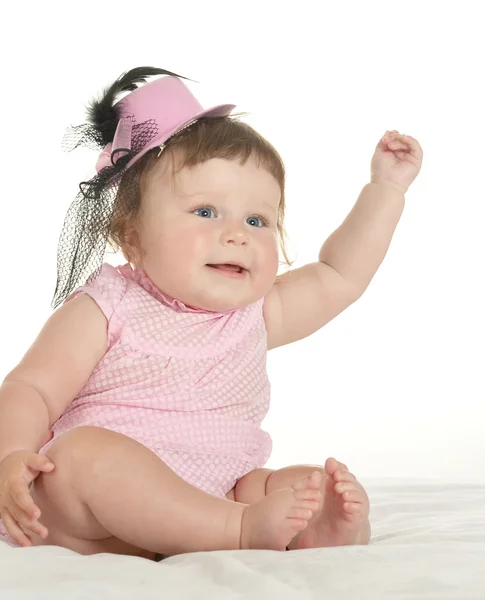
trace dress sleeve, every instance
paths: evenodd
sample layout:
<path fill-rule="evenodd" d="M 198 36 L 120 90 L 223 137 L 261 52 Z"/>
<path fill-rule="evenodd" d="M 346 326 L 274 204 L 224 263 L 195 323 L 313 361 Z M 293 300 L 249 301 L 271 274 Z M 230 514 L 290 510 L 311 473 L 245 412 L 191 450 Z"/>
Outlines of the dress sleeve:
<path fill-rule="evenodd" d="M 127 284 L 126 279 L 122 277 L 116 268 L 110 265 L 105 263 L 102 267 L 101 271 L 93 280 L 77 289 L 64 301 L 67 302 L 81 293 L 86 293 L 96 302 L 103 313 L 109 321 L 123 297 L 126 290 Z"/>

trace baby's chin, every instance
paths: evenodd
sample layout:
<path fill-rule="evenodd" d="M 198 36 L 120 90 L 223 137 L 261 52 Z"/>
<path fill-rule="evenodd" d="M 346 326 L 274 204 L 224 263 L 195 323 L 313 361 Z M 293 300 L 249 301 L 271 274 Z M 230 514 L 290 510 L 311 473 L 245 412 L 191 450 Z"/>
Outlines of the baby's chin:
<path fill-rule="evenodd" d="M 244 308 L 261 300 L 268 292 L 273 282 L 250 279 L 250 275 L 245 281 L 236 281 L 214 278 L 209 278 L 199 278 L 195 277 L 186 279 L 194 281 L 194 285 L 189 287 L 183 282 L 179 281 L 173 282 L 174 286 L 167 286 L 164 291 L 181 302 L 188 307 L 205 311 L 222 313 Z"/>
<path fill-rule="evenodd" d="M 193 298 L 191 302 L 184 303 L 190 306 L 203 310 L 213 312 L 227 312 L 243 308 L 259 300 L 261 298 L 244 296 L 236 297 L 224 297 L 220 296 L 216 297 L 209 294 L 204 294 L 199 297 Z"/>

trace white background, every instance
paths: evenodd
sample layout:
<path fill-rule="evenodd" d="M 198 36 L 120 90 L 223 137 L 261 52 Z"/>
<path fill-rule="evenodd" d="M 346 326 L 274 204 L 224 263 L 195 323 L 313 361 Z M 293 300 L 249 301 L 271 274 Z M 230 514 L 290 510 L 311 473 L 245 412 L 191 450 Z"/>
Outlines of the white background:
<path fill-rule="evenodd" d="M 208 2 L 147 2 L 12 3 L 2 8 L 0 50 L 2 73 L 1 111 L 3 115 L 1 153 L 2 175 L 0 253 L 2 259 L 0 329 L 0 379 L 18 362 L 50 314 L 50 303 L 55 286 L 56 246 L 64 215 L 77 190 L 78 182 L 91 173 L 97 155 L 84 149 L 65 155 L 60 148 L 64 127 L 84 122 L 84 105 L 123 72 L 145 64 L 171 70 L 200 82 L 191 86 L 205 105 L 227 101 L 250 113 L 246 120 L 277 146 L 288 168 L 288 229 L 295 266 L 316 260 L 321 244 L 346 216 L 369 177 L 369 165 L 376 144 L 387 128 L 417 137 L 426 153 L 421 173 L 407 194 L 407 206 L 386 260 L 363 298 L 313 337 L 269 354 L 274 403 L 265 424 L 274 437 L 273 468 L 297 462 L 320 462 L 334 454 L 362 477 L 415 477 L 427 479 L 485 480 L 484 289 L 483 199 L 485 170 L 484 125 L 484 65 L 485 51 L 480 2 L 269 2 Z"/>

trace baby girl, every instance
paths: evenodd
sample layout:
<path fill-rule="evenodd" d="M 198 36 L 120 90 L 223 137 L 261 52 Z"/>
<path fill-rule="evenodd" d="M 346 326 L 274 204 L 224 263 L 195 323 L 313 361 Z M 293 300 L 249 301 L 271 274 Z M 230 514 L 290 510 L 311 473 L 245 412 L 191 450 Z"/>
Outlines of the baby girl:
<path fill-rule="evenodd" d="M 99 150 L 95 176 L 80 185 L 80 192 L 69 209 L 59 243 L 58 278 L 53 313 L 19 364 L 6 376 L 0 389 L 0 513 L 3 538 L 14 545 L 59 545 L 84 554 L 108 552 L 148 557 L 188 552 L 233 549 L 294 549 L 369 543 L 369 502 L 365 490 L 345 465 L 330 457 L 323 466 L 294 466 L 276 470 L 264 468 L 271 454 L 271 438 L 260 426 L 269 408 L 270 390 L 266 369 L 266 351 L 310 336 L 362 296 L 384 258 L 404 207 L 404 195 L 421 168 L 422 152 L 417 140 L 392 130 L 378 142 L 371 166 L 371 177 L 344 223 L 324 242 L 317 261 L 277 277 L 280 248 L 284 257 L 285 170 L 280 157 L 271 144 L 233 113 L 233 104 L 204 109 L 179 76 L 159 68 L 141 67 L 123 74 L 88 108 L 89 123 L 70 129 L 71 150 L 81 144 Z M 124 254 L 126 264 L 116 267 L 103 263 L 107 243 Z"/>

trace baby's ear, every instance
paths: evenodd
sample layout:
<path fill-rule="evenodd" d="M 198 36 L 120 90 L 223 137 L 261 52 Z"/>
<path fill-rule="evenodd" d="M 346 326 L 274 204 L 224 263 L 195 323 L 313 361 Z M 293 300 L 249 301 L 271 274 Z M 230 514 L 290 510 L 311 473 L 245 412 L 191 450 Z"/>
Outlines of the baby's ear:
<path fill-rule="evenodd" d="M 124 233 L 123 240 L 123 253 L 128 262 L 135 264 L 139 264 L 140 262 L 142 251 L 139 234 L 135 227 L 132 225 L 127 227 Z"/>

